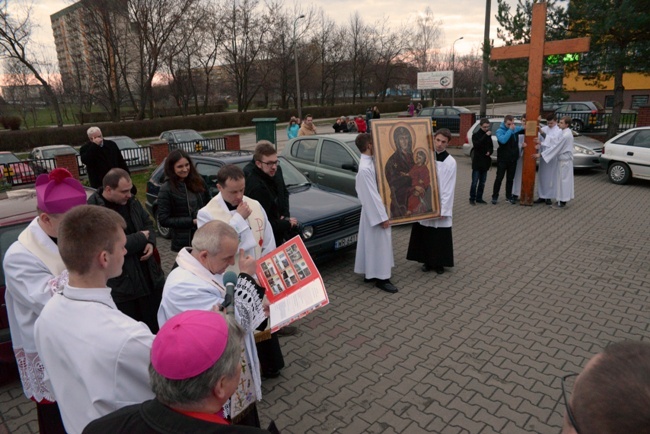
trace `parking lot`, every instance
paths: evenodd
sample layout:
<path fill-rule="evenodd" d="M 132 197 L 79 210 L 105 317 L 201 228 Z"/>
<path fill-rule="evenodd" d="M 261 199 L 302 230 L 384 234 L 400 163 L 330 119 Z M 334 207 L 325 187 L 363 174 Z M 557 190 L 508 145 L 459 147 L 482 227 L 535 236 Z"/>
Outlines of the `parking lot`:
<path fill-rule="evenodd" d="M 354 255 L 353 251 L 319 267 L 331 300 L 329 305 L 298 322 L 299 335 L 280 338 L 287 366 L 279 378 L 263 382 L 264 399 L 259 408 L 264 422 L 274 418 L 282 433 L 559 433 L 563 411 L 559 376 L 580 370 L 587 360 L 609 343 L 626 339 L 649 340 L 650 262 L 648 219 L 650 212 L 650 182 L 634 180 L 627 186 L 612 185 L 602 170 L 575 174 L 575 199 L 562 211 L 541 204 L 533 207 L 513 206 L 503 200 L 497 205 L 468 205 L 471 163 L 457 148 L 450 151 L 459 163 L 453 227 L 456 266 L 444 275 L 421 272 L 418 264 L 404 260 L 411 227 L 393 227 L 395 266 L 392 280 L 401 291 L 394 295 L 383 293 L 353 274 Z M 19 382 L 0 388 L 0 433 L 37 433 L 35 406 L 24 398 Z M 174 260 L 167 241 L 159 243 L 166 271 Z M 490 193 L 495 171 L 489 171 L 487 189 Z"/>

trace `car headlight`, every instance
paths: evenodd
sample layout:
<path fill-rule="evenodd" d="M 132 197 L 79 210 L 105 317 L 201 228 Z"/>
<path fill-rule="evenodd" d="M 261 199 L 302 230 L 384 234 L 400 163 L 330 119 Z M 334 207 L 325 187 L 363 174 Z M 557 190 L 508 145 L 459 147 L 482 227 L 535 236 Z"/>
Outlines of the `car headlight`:
<path fill-rule="evenodd" d="M 302 234 L 302 236 L 305 240 L 311 238 L 313 235 L 314 230 L 313 226 L 306 225 L 308 226 L 303 226 L 301 234 Z"/>
<path fill-rule="evenodd" d="M 595 155 L 595 153 L 593 150 L 577 145 L 574 144 L 574 148 L 573 146 L 574 151 L 572 152 L 576 153 L 588 155 Z"/>

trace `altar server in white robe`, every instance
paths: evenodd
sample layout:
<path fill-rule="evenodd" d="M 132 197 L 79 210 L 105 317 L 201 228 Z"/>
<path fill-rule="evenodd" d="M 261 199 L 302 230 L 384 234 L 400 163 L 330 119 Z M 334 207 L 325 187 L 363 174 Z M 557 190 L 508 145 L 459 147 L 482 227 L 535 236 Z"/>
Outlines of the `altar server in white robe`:
<path fill-rule="evenodd" d="M 545 203 L 548 205 L 552 205 L 552 200 L 555 196 L 557 171 L 557 160 L 552 159 L 548 161 L 540 158 L 539 162 L 537 187 L 538 193 L 538 199 L 533 203 Z M 556 116 L 552 114 L 546 117 L 547 125 L 540 128 L 540 133 L 538 137 L 539 151 L 543 152 L 553 148 L 558 142 L 561 133 Z"/>
<path fill-rule="evenodd" d="M 275 239 L 265 211 L 258 201 L 244 196 L 245 184 L 245 176 L 242 169 L 234 165 L 226 165 L 221 168 L 217 175 L 217 186 L 219 193 L 204 207 L 200 209 L 197 215 L 197 227 L 201 227 L 210 221 L 221 220 L 231 225 L 237 232 L 239 240 L 239 248 L 243 249 L 249 255 L 258 259 L 276 248 Z M 236 264 L 231 270 L 238 272 Z"/>
<path fill-rule="evenodd" d="M 362 133 L 357 136 L 355 142 L 361 154 L 360 162 L 355 183 L 355 188 L 362 205 L 356 254 L 354 272 L 365 276 L 364 282 L 374 282 L 376 287 L 390 293 L 396 293 L 399 289 L 390 281 L 391 270 L 394 265 L 391 228 L 387 212 L 378 191 L 375 167 L 373 158 L 374 152 L 374 145 L 370 134 Z"/>
<path fill-rule="evenodd" d="M 574 141 L 573 134 L 570 128 L 572 121 L 571 117 L 567 117 L 562 118 L 558 123 L 561 132 L 556 145 L 541 152 L 541 156 L 545 162 L 556 161 L 556 175 L 555 184 L 556 188 L 553 196 L 557 202 L 552 206 L 557 209 L 562 209 L 566 207 L 567 202 L 574 198 L 573 150 Z M 537 158 L 540 154 L 535 154 Z"/>
<path fill-rule="evenodd" d="M 242 373 L 239 385 L 229 404 L 225 406 L 226 416 L 230 416 L 236 424 L 259 426 L 259 420 L 255 403 L 262 399 L 260 369 L 253 331 L 266 320 L 263 304 L 264 289 L 255 283 L 256 260 L 239 248 L 237 232 L 225 222 L 216 220 L 206 223 L 197 230 L 192 241 L 192 248 L 185 248 L 180 251 L 176 260 L 178 266 L 169 274 L 163 292 L 163 298 L 157 315 L 160 327 L 173 316 L 188 310 L 209 310 L 224 303 L 226 291 L 222 275 L 228 267 L 233 265 L 237 256 L 240 270 L 235 291 L 235 317 L 246 332 L 245 344 L 242 356 Z"/>
<path fill-rule="evenodd" d="M 35 330 L 36 346 L 58 401 L 66 431 L 71 434 L 80 433 L 88 423 L 117 409 L 154 398 L 149 383 L 148 369 L 151 347 L 154 337 L 144 323 L 138 322 L 120 312 L 111 298 L 111 289 L 106 286 L 108 279 L 121 275 L 126 250 L 125 221 L 118 213 L 107 208 L 83 204 L 68 211 L 60 222 L 58 244 L 61 257 L 69 275 L 69 279 L 59 279 L 58 291 L 47 304 L 36 321 Z"/>
<path fill-rule="evenodd" d="M 524 148 L 526 147 L 525 140 L 525 134 L 526 114 L 522 114 L 521 118 L 521 122 L 524 129 L 518 133 L 519 159 L 518 157 L 513 183 L 512 192 L 512 197 L 515 201 L 519 200 L 519 197 L 521 193 L 522 178 L 523 172 L 523 160 Z"/>
<path fill-rule="evenodd" d="M 444 128 L 437 131 L 434 136 L 434 148 L 436 156 L 436 172 L 438 183 L 441 212 L 441 217 L 433 219 L 419 221 L 413 225 L 407 253 L 407 259 L 422 263 L 422 271 L 426 272 L 434 270 L 439 274 L 444 274 L 444 267 L 454 267 L 452 229 L 452 220 L 457 168 L 456 160 L 445 150 L 452 136 L 449 130 Z"/>
<path fill-rule="evenodd" d="M 44 375 L 41 361 L 34 342 L 34 325 L 44 306 L 52 297 L 48 282 L 62 273 L 65 268 L 57 246 L 58 227 L 65 212 L 72 208 L 86 203 L 86 193 L 82 185 L 66 169 L 56 168 L 49 174 L 40 175 L 37 179 L 35 185 L 38 215 L 19 236 L 17 241 L 10 246 L 3 259 L 6 287 L 5 299 L 13 347 L 25 395 L 36 402 L 39 429 L 42 434 L 65 432 L 58 407 L 49 381 Z M 21 193 L 29 193 L 28 189 Z"/>

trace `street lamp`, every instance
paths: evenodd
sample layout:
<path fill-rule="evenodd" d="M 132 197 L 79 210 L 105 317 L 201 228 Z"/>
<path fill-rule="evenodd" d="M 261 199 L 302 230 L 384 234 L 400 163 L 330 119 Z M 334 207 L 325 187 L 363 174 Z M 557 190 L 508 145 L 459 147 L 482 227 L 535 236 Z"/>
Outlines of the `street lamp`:
<path fill-rule="evenodd" d="M 455 104 L 455 43 L 460 40 L 464 39 L 463 35 L 460 38 L 456 39 L 452 45 L 452 72 L 454 76 L 452 83 L 452 106 L 456 105 Z"/>
<path fill-rule="evenodd" d="M 298 113 L 298 118 L 302 120 L 301 105 L 301 98 L 300 85 L 299 72 L 297 52 L 296 27 L 297 21 L 305 17 L 304 13 L 295 19 L 293 25 L 293 37 L 294 51 L 295 65 L 296 85 L 297 93 L 296 97 Z"/>

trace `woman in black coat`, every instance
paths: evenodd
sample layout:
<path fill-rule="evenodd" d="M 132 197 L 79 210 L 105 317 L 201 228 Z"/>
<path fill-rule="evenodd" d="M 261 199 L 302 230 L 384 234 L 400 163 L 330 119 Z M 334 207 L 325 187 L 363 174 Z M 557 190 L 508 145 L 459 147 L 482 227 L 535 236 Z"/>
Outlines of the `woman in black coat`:
<path fill-rule="evenodd" d="M 177 149 L 171 152 L 166 159 L 164 170 L 167 181 L 161 186 L 158 197 L 158 219 L 161 225 L 172 230 L 171 251 L 179 252 L 183 247 L 190 246 L 193 235 L 197 228 L 197 212 L 209 202 L 210 196 L 207 185 L 197 171 L 190 157 L 185 151 Z"/>
<path fill-rule="evenodd" d="M 493 152 L 493 143 L 491 135 L 491 124 L 488 119 L 484 118 L 479 121 L 479 128 L 472 136 L 473 149 L 472 158 L 472 181 L 470 189 L 470 204 L 474 205 L 475 203 L 486 204 L 487 202 L 483 200 L 483 193 L 488 171 L 492 163 L 491 156 Z"/>

